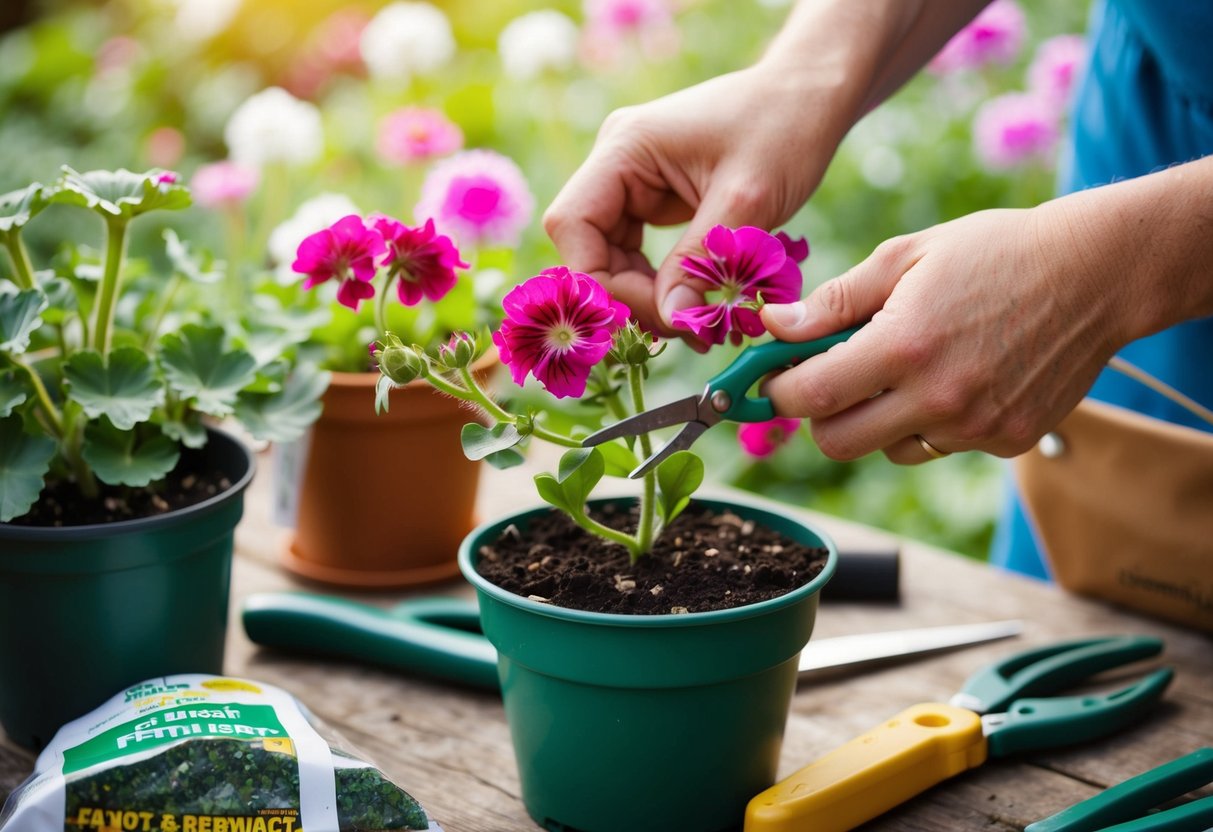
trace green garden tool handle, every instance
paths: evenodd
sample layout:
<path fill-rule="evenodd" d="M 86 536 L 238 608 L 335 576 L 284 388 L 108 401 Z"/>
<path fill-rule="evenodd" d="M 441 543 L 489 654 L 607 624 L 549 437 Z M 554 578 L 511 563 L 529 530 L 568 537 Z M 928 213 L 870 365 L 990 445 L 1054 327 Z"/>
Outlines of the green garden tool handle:
<path fill-rule="evenodd" d="M 776 370 L 784 369 L 800 361 L 821 353 L 851 337 L 861 327 L 857 326 L 815 340 L 800 342 L 773 341 L 747 348 L 723 371 L 708 382 L 710 392 L 723 391 L 730 397 L 729 407 L 721 412 L 721 418 L 739 422 L 763 422 L 775 418 L 774 408 L 768 397 L 748 397 L 749 389 L 765 375 Z"/>
<path fill-rule="evenodd" d="M 1094 796 L 1047 818 L 1027 826 L 1024 832 L 1095 832 L 1111 828 L 1121 832 L 1198 832 L 1213 826 L 1213 797 L 1197 800 L 1168 811 L 1147 815 L 1147 811 L 1213 781 L 1213 748 L 1206 747 L 1115 785 Z"/>
<path fill-rule="evenodd" d="M 417 672 L 489 690 L 498 690 L 497 659 L 494 647 L 480 634 L 475 605 L 455 599 L 430 599 L 408 602 L 396 614 L 373 606 L 336 598 L 299 593 L 260 593 L 247 597 L 241 618 L 249 638 L 260 645 L 362 660 L 394 669 Z"/>
<path fill-rule="evenodd" d="M 1006 712 L 986 715 L 982 719 L 991 757 L 1001 757 L 1020 751 L 1046 749 L 1092 740 L 1114 733 L 1139 722 L 1158 700 L 1173 677 L 1172 669 L 1164 668 L 1150 674 L 1136 684 L 1105 695 L 1033 698 L 1018 699 L 1012 703 Z"/>

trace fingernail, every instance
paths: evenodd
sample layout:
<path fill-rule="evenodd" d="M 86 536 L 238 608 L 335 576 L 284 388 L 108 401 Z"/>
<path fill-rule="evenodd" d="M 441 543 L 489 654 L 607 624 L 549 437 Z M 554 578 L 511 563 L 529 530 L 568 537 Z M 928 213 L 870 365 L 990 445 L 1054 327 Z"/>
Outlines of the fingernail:
<path fill-rule="evenodd" d="M 666 297 L 661 310 L 662 316 L 667 323 L 672 323 L 672 316 L 677 311 L 702 304 L 703 300 L 699 294 L 689 287 L 684 285 L 679 285 L 674 287 Z"/>
<path fill-rule="evenodd" d="M 795 327 L 802 323 L 807 317 L 807 311 L 804 302 L 798 302 L 787 304 L 768 304 L 764 306 L 763 310 L 772 322 L 780 326 L 790 328 Z"/>

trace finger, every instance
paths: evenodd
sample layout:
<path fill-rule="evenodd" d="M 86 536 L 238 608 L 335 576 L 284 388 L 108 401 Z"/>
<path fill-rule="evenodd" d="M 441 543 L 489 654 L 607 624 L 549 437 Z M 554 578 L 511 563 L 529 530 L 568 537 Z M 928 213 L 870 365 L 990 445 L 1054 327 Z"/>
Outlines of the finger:
<path fill-rule="evenodd" d="M 788 341 L 805 341 L 826 336 L 868 320 L 882 308 L 898 282 L 918 259 L 910 238 L 899 238 L 884 243 L 866 259 L 845 273 L 823 284 L 799 302 L 788 304 L 767 304 L 761 311 L 762 322 L 777 339 Z"/>
<path fill-rule="evenodd" d="M 898 380 L 893 363 L 885 358 L 879 330 L 865 329 L 824 353 L 812 357 L 792 368 L 771 377 L 762 387 L 762 393 L 770 398 L 778 416 L 824 419 L 850 408 L 892 387 Z"/>
<path fill-rule="evenodd" d="M 939 458 L 931 455 L 924 449 L 918 440 L 917 434 L 903 438 L 884 448 L 882 453 L 892 462 L 899 465 L 918 465 Z"/>
<path fill-rule="evenodd" d="M 610 270 L 609 233 L 625 222 L 626 188 L 621 171 L 597 154 L 592 154 L 565 184 L 543 216 L 543 226 L 569 269 L 592 274 Z"/>
<path fill-rule="evenodd" d="M 823 454 L 835 460 L 844 461 L 854 460 L 879 450 L 896 446 L 905 461 L 926 462 L 927 453 L 915 442 L 918 454 L 898 445 L 909 435 L 916 433 L 912 415 L 907 410 L 904 397 L 892 391 L 863 402 L 827 418 L 813 419 L 810 426 L 814 440 Z"/>

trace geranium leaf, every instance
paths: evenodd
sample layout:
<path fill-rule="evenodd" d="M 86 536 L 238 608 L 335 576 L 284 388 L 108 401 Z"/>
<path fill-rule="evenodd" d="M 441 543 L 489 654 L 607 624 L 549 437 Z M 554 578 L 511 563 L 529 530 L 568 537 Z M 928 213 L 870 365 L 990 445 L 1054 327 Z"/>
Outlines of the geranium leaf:
<path fill-rule="evenodd" d="M 464 455 L 470 460 L 481 460 L 492 454 L 512 448 L 522 440 L 522 436 L 513 423 L 496 423 L 491 429 L 477 423 L 468 423 L 463 426 L 460 437 Z"/>
<path fill-rule="evenodd" d="M 623 445 L 615 442 L 606 442 L 597 446 L 604 459 L 606 476 L 626 477 L 640 464 L 636 455 Z"/>
<path fill-rule="evenodd" d="M 85 439 L 82 455 L 98 478 L 107 484 L 143 487 L 166 476 L 176 466 L 180 453 L 179 446 L 156 426 L 149 424 L 141 426 L 139 430 L 119 430 L 105 417 L 89 423 L 85 429 Z"/>
<path fill-rule="evenodd" d="M 194 252 L 189 243 L 181 240 L 173 229 L 164 229 L 163 236 L 166 247 L 166 253 L 174 271 L 192 281 L 203 284 L 213 284 L 222 280 L 224 275 L 223 264 L 214 260 L 210 253 L 204 251 Z"/>
<path fill-rule="evenodd" d="M 65 165 L 62 176 L 50 197 L 50 201 L 78 205 L 89 208 L 105 217 L 119 217 L 129 219 L 152 210 L 162 209 L 176 210 L 188 207 L 191 203 L 188 189 L 175 182 L 160 181 L 163 171 L 154 170 L 143 173 L 135 173 L 125 169 L 113 171 L 97 170 L 80 173 Z"/>
<path fill-rule="evenodd" d="M 265 441 L 288 442 L 300 438 L 320 414 L 323 407 L 319 400 L 329 384 L 330 373 L 318 371 L 311 365 L 303 365 L 287 378 L 280 391 L 272 393 L 239 393 L 234 414 L 254 438 Z"/>
<path fill-rule="evenodd" d="M 593 489 L 604 475 L 605 465 L 602 455 L 597 448 L 578 448 L 567 451 L 562 455 L 558 470 L 557 479 L 563 490 L 569 506 L 583 507 Z"/>
<path fill-rule="evenodd" d="M 165 435 L 189 448 L 197 449 L 205 446 L 207 442 L 206 429 L 202 422 L 199 414 L 193 411 L 187 410 L 181 419 L 169 419 L 159 423 L 161 428 Z"/>
<path fill-rule="evenodd" d="M 240 390 L 256 378 L 256 362 L 253 356 L 245 350 L 227 346 L 225 333 L 222 327 L 190 324 L 181 328 L 180 332 L 167 334 L 161 338 L 160 363 L 171 388 L 184 398 L 191 400 L 195 409 L 214 416 L 226 416 L 232 413 Z"/>
<path fill-rule="evenodd" d="M 38 183 L 33 183 L 25 188 L 0 195 L 0 232 L 7 233 L 22 227 L 46 206 L 47 200 L 44 186 Z"/>
<path fill-rule="evenodd" d="M 48 306 L 42 313 L 43 321 L 55 325 L 62 324 L 69 314 L 75 312 L 78 308 L 78 301 L 74 287 L 68 279 L 59 276 L 52 270 L 41 270 L 34 273 L 36 285 L 42 290 L 48 300 Z"/>
<path fill-rule="evenodd" d="M 0 372 L 0 418 L 9 416 L 17 406 L 21 405 L 27 400 L 29 391 L 22 378 L 15 371 Z"/>
<path fill-rule="evenodd" d="M 525 462 L 525 456 L 519 451 L 514 448 L 509 448 L 504 450 L 492 453 L 485 457 L 484 461 L 496 469 L 503 470 L 515 467 Z"/>
<path fill-rule="evenodd" d="M 18 414 L 0 418 L 0 522 L 7 522 L 26 513 L 36 501 L 43 488 L 43 479 L 49 468 L 56 451 L 56 443 L 48 437 L 30 435 L 24 432 L 22 419 Z"/>
<path fill-rule="evenodd" d="M 688 506 L 691 496 L 702 483 L 704 476 L 704 465 L 699 457 L 688 451 L 677 451 L 657 467 L 657 477 L 659 492 L 658 508 L 667 527 Z"/>
<path fill-rule="evenodd" d="M 550 473 L 541 473 L 534 476 L 534 480 L 538 493 L 543 500 L 566 513 L 574 513 L 570 508 L 562 485 Z"/>
<path fill-rule="evenodd" d="M 127 346 L 113 350 L 105 357 L 93 350 L 75 352 L 65 363 L 63 370 L 70 398 L 80 404 L 89 417 L 95 419 L 105 415 L 120 430 L 131 430 L 137 423 L 149 420 L 153 410 L 165 402 L 165 390 L 157 376 L 153 362 L 139 349 Z"/>
<path fill-rule="evenodd" d="M 26 289 L 12 293 L 0 294 L 0 351 L 14 355 L 22 354 L 28 348 L 31 334 L 44 323 L 40 313 L 47 307 L 48 301 L 44 293 L 38 289 Z"/>

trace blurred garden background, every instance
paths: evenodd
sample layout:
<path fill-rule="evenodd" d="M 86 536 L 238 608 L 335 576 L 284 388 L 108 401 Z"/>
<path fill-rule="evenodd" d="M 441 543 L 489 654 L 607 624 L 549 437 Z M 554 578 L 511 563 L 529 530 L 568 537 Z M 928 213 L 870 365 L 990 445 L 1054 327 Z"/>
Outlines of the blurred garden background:
<path fill-rule="evenodd" d="M 722 0 L 445 0 L 434 4 L 347 0 L 6 0 L 0 23 L 0 193 L 59 176 L 60 166 L 172 170 L 195 189 L 195 205 L 173 223 L 187 237 L 213 252 L 230 278 L 247 282 L 280 307 L 298 304 L 317 314 L 316 347 L 334 370 L 360 353 L 372 334 L 369 316 L 330 316 L 323 302 L 299 293 L 288 264 L 301 237 L 354 210 L 411 218 L 427 178 L 478 164 L 507 181 L 518 203 L 517 226 L 476 249 L 473 289 L 482 300 L 558 261 L 538 216 L 589 149 L 602 118 L 615 108 L 653 98 L 754 61 L 787 14 L 787 3 Z M 998 0 L 918 78 L 862 121 L 847 139 L 816 196 L 785 228 L 811 242 L 805 288 L 832 277 L 867 255 L 881 240 L 981 209 L 1030 205 L 1051 197 L 1068 88 L 1081 56 L 1086 3 Z M 878 456 L 843 465 L 822 457 L 802 430 L 784 447 L 761 459 L 738 448 L 735 434 L 709 432 L 702 452 L 715 478 L 807 507 L 875 525 L 984 558 L 1002 486 L 1001 461 L 970 453 L 915 468 L 897 468 Z M 78 220 L 72 264 L 88 263 L 100 245 L 100 228 L 65 211 L 59 223 L 38 223 L 26 237 L 39 262 L 51 257 L 49 238 Z M 723 347 L 710 360 L 659 361 L 671 377 L 655 379 L 651 401 L 686 392 L 732 357 Z M 130 245 L 155 265 L 163 259 L 159 228 L 149 221 Z M 645 239 L 650 258 L 657 261 L 677 238 L 677 229 L 654 231 Z"/>

